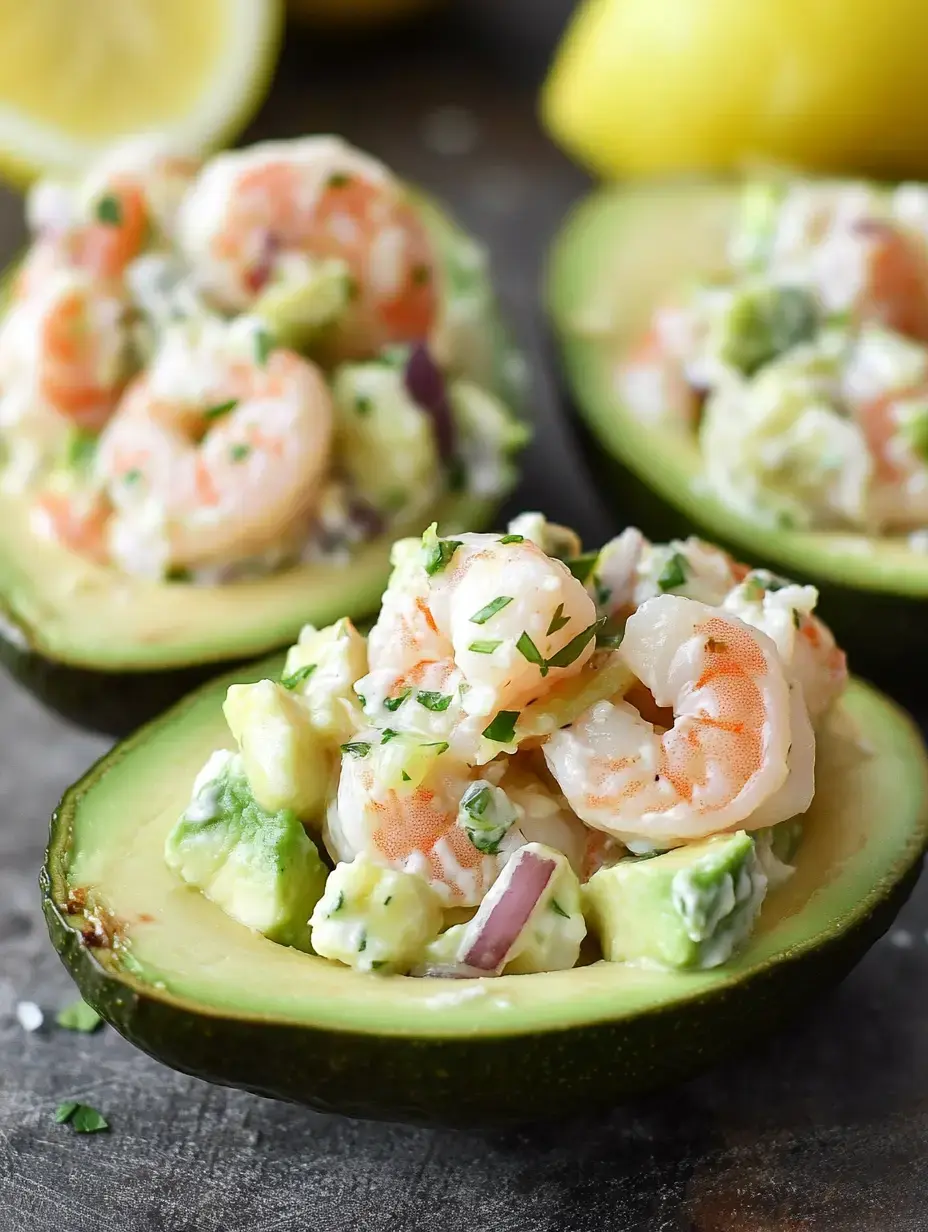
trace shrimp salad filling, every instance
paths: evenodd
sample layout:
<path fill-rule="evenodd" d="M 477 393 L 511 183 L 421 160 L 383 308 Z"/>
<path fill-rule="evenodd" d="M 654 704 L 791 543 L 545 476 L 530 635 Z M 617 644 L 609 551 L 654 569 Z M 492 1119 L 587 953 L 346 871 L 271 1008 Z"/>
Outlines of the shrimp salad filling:
<path fill-rule="evenodd" d="M 344 558 L 363 540 L 424 521 L 442 495 L 461 491 L 486 500 L 504 493 L 514 480 L 513 458 L 526 433 L 490 388 L 492 364 L 476 355 L 489 308 L 483 251 L 462 236 L 430 232 L 428 212 L 382 164 L 333 137 L 310 137 L 219 154 L 202 165 L 139 140 L 114 150 L 78 183 L 40 182 L 30 193 L 26 212 L 34 241 L 7 286 L 7 304 L 0 326 L 0 486 L 27 498 L 35 531 L 103 565 L 145 578 L 213 583 L 323 556 Z"/>
<path fill-rule="evenodd" d="M 289 651 L 280 678 L 230 686 L 223 709 L 236 747 L 212 753 L 193 786 L 191 800 L 166 842 L 166 861 L 177 874 L 234 918 L 272 939 L 362 971 L 461 978 L 559 970 L 597 959 L 679 969 L 717 967 L 748 939 L 768 892 L 789 877 L 814 789 L 816 730 L 847 682 L 844 656 L 814 612 L 817 591 L 739 564 L 699 539 L 653 545 L 631 528 L 597 552 L 583 553 L 574 533 L 524 513 L 501 535 L 468 533 L 398 541 L 380 616 L 365 639 L 346 618 L 323 630 L 307 626 Z"/>
<path fill-rule="evenodd" d="M 928 186 L 904 184 L 892 190 L 851 182 L 794 182 L 782 187 L 755 183 L 746 189 L 728 247 L 727 265 L 712 279 L 685 289 L 655 311 L 643 340 L 621 366 L 619 380 L 628 407 L 644 419 L 698 434 L 706 482 L 717 496 L 738 512 L 781 528 L 855 529 L 870 534 L 908 534 L 914 547 L 924 547 L 928 525 Z"/>

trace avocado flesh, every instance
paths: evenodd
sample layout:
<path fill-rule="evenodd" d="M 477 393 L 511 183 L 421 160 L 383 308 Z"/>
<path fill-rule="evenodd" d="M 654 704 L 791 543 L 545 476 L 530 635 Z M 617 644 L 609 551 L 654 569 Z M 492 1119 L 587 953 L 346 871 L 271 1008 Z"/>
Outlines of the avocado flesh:
<path fill-rule="evenodd" d="M 227 685 L 279 674 L 279 658 L 213 682 L 112 751 L 65 796 L 53 821 L 43 889 L 51 937 L 87 1000 L 132 1041 L 170 1065 L 213 1080 L 349 1114 L 429 1122 L 490 1124 L 565 1114 L 604 1105 L 694 1071 L 780 1020 L 828 982 L 838 979 L 888 925 L 913 884 L 928 833 L 926 757 L 918 733 L 906 715 L 875 690 L 855 681 L 820 737 L 817 790 L 793 878 L 770 892 L 750 942 L 726 965 L 711 971 L 665 972 L 600 961 L 574 970 L 472 982 L 367 975 L 279 946 L 238 924 L 180 882 L 163 861 L 164 840 L 188 802 L 192 781 L 211 751 L 228 743 L 221 707 Z"/>
<path fill-rule="evenodd" d="M 561 347 L 567 379 L 580 412 L 595 441 L 594 462 L 619 510 L 648 533 L 661 538 L 695 532 L 728 547 L 743 559 L 820 587 L 820 613 L 831 625 L 856 666 L 884 672 L 924 645 L 924 601 L 928 596 L 928 554 L 911 548 L 904 537 L 869 537 L 860 533 L 777 529 L 729 508 L 705 486 L 699 443 L 691 433 L 651 425 L 622 404 L 617 382 L 618 366 L 647 327 L 655 305 L 695 278 L 717 276 L 724 268 L 725 244 L 741 198 L 735 185 L 704 184 L 668 185 L 628 189 L 612 188 L 596 192 L 573 211 L 554 246 L 548 268 L 548 302 Z M 604 464 L 603 451 L 619 466 Z"/>
<path fill-rule="evenodd" d="M 443 530 L 480 529 L 492 520 L 496 502 L 466 493 L 444 495 L 432 512 L 392 525 L 388 532 L 357 547 L 348 564 L 318 561 L 289 568 L 258 579 L 211 586 L 153 582 L 127 576 L 89 561 L 31 532 L 26 501 L 14 494 L 0 493 L 0 661 L 25 685 L 70 720 L 120 736 L 213 675 L 216 666 L 246 661 L 294 641 L 303 623 L 323 626 L 344 615 L 360 618 L 376 609 L 389 575 L 389 551 L 395 539 L 421 531 L 430 520 L 438 520 Z M 458 268 L 471 243 L 430 198 L 413 196 L 436 245 L 447 295 L 445 314 L 466 361 L 461 369 L 468 378 L 484 383 L 512 407 L 520 395 L 511 370 L 513 351 L 499 319 L 487 273 L 477 268 L 462 292 Z M 478 319 L 457 321 L 455 308 L 464 293 L 481 307 Z"/>

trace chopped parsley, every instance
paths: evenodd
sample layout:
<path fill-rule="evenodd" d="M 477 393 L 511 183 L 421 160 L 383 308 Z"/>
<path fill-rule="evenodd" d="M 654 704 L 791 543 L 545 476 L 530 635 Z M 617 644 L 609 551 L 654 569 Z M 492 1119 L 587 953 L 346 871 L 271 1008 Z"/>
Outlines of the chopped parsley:
<path fill-rule="evenodd" d="M 383 704 L 385 709 L 390 712 L 395 712 L 410 695 L 411 689 L 408 688 L 394 697 L 385 698 Z"/>
<path fill-rule="evenodd" d="M 601 618 L 585 629 L 547 660 L 547 667 L 565 668 L 572 665 L 583 651 L 590 641 L 594 639 L 605 624 L 605 618 Z"/>
<path fill-rule="evenodd" d="M 411 275 L 411 279 L 414 286 L 423 286 L 427 285 L 431 282 L 432 274 L 431 268 L 426 263 L 419 263 L 412 268 Z"/>
<path fill-rule="evenodd" d="M 400 733 L 393 729 L 385 728 L 382 733 L 381 744 L 385 744 L 398 736 Z"/>
<path fill-rule="evenodd" d="M 533 640 L 527 632 L 523 631 L 516 643 L 516 648 L 527 661 L 539 667 L 542 676 L 546 676 L 548 672 L 548 666 Z"/>
<path fill-rule="evenodd" d="M 569 913 L 565 911 L 555 899 L 551 899 L 550 906 L 551 910 L 556 914 L 564 918 L 570 918 Z"/>
<path fill-rule="evenodd" d="M 794 608 L 792 610 L 792 616 L 795 629 L 800 629 L 802 625 L 802 618 L 798 609 Z"/>
<path fill-rule="evenodd" d="M 94 434 L 76 429 L 71 435 L 68 442 L 66 457 L 66 464 L 75 469 L 83 470 L 89 467 L 95 455 L 97 446 L 97 438 Z"/>
<path fill-rule="evenodd" d="M 85 1033 L 90 1033 L 96 1030 L 102 1021 L 101 1016 L 82 999 L 78 999 L 62 1009 L 56 1015 L 55 1020 L 57 1025 L 65 1029 Z"/>
<path fill-rule="evenodd" d="M 109 1130 L 109 1124 L 100 1112 L 90 1106 L 74 1101 L 68 1101 L 59 1105 L 55 1113 L 55 1122 L 59 1124 L 68 1123 L 76 1133 L 91 1133 Z"/>
<path fill-rule="evenodd" d="M 411 782 L 411 777 L 405 770 L 401 772 L 402 776 L 402 780 L 405 782 Z"/>
<path fill-rule="evenodd" d="M 375 971 L 383 968 L 386 964 L 386 960 L 372 960 L 371 964 L 371 970 Z"/>
<path fill-rule="evenodd" d="M 192 581 L 194 576 L 191 570 L 182 566 L 173 566 L 168 571 L 166 575 L 166 581 L 173 583 L 188 583 Z"/>
<path fill-rule="evenodd" d="M 339 891 L 335 904 L 328 914 L 329 917 L 341 911 L 345 903 L 345 896 L 343 891 Z"/>
<path fill-rule="evenodd" d="M 495 717 L 482 734 L 487 739 L 495 742 L 508 744 L 514 740 L 515 726 L 521 712 L 501 710 Z"/>
<path fill-rule="evenodd" d="M 492 654 L 502 643 L 500 639 L 478 640 L 473 642 L 468 646 L 468 650 L 475 653 L 484 654 Z"/>
<path fill-rule="evenodd" d="M 333 189 L 339 189 L 347 187 L 352 181 L 352 177 L 349 173 L 343 172 L 336 172 L 329 176 L 327 183 L 327 187 Z"/>
<path fill-rule="evenodd" d="M 358 952 L 362 953 L 366 950 L 367 946 L 367 936 L 366 932 L 362 932 L 358 948 Z"/>
<path fill-rule="evenodd" d="M 684 556 L 678 552 L 673 552 L 665 563 L 661 572 L 657 579 L 657 584 L 662 593 L 679 588 L 686 583 L 688 575 L 688 564 Z"/>
<path fill-rule="evenodd" d="M 568 624 L 572 618 L 563 616 L 564 606 L 561 602 L 558 606 L 549 624 L 547 631 L 548 636 L 552 635 Z"/>
<path fill-rule="evenodd" d="M 122 206 L 118 197 L 113 194 L 106 194 L 97 201 L 95 209 L 95 216 L 98 222 L 110 226 L 120 226 L 123 220 Z"/>
<path fill-rule="evenodd" d="M 361 758 L 365 757 L 370 753 L 371 747 L 370 742 L 358 741 L 354 741 L 340 745 L 341 752 L 356 758 Z"/>
<path fill-rule="evenodd" d="M 372 399 L 367 395 L 359 394 L 355 396 L 354 405 L 355 411 L 362 416 L 366 416 L 372 410 L 373 404 Z"/>
<path fill-rule="evenodd" d="M 232 411 L 238 406 L 239 400 L 234 398 L 207 408 L 204 412 L 204 418 L 208 421 L 213 421 L 226 415 Z"/>
<path fill-rule="evenodd" d="M 457 548 L 461 546 L 461 541 L 446 539 L 435 537 L 434 541 L 425 546 L 424 566 L 426 572 L 430 577 L 444 570 L 452 558 Z"/>
<path fill-rule="evenodd" d="M 287 690 L 294 690 L 302 683 L 311 676 L 316 669 L 317 664 L 307 664 L 297 669 L 293 672 L 280 678 L 280 685 Z"/>
<path fill-rule="evenodd" d="M 265 367 L 271 352 L 274 348 L 274 341 L 271 335 L 267 330 L 259 329 L 254 333 L 254 351 L 256 363 L 261 367 Z"/>
<path fill-rule="evenodd" d="M 140 469 L 136 468 L 132 468 L 123 475 L 123 482 L 127 485 L 132 486 L 138 483 L 142 478 L 142 473 Z"/>
<path fill-rule="evenodd" d="M 447 740 L 427 743 L 422 745 L 423 748 L 433 748 L 437 750 L 435 754 L 436 757 L 441 755 L 448 750 L 450 746 Z"/>
<path fill-rule="evenodd" d="M 442 712 L 447 710 L 452 700 L 452 695 L 444 695 L 435 691 L 423 691 L 421 690 L 416 693 L 416 698 L 417 702 L 427 709 L 434 712 Z"/>
<path fill-rule="evenodd" d="M 499 542 L 504 545 L 509 544 L 521 543 L 524 542 L 524 536 L 520 534 L 508 534 L 500 538 Z"/>
<path fill-rule="evenodd" d="M 589 552 L 568 560 L 564 562 L 573 576 L 584 585 L 594 571 L 599 555 L 599 552 Z"/>
<path fill-rule="evenodd" d="M 231 446 L 230 451 L 230 457 L 232 461 L 239 462 L 248 457 L 251 452 L 251 446 L 246 443 L 236 443 Z"/>
<path fill-rule="evenodd" d="M 513 601 L 513 597 L 501 595 L 494 599 L 469 618 L 470 622 L 478 625 L 482 625 L 486 623 L 500 611 Z"/>
<path fill-rule="evenodd" d="M 496 855 L 503 840 L 515 820 L 515 811 L 502 792 L 494 796 L 490 785 L 486 782 L 479 780 L 470 784 L 461 799 L 458 814 L 458 823 L 465 831 L 474 847 L 483 854 Z"/>

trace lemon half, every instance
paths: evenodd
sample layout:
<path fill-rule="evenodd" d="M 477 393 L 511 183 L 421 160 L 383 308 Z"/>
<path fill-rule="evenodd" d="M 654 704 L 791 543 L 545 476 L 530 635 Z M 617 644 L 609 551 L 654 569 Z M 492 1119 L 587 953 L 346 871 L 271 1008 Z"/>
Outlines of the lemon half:
<path fill-rule="evenodd" d="M 281 27 L 280 0 L 27 0 L 0 0 L 0 173 L 21 184 L 42 173 L 71 173 L 86 165 L 114 140 L 141 131 L 159 131 L 180 149 L 193 152 L 216 147 L 239 130 L 258 106 L 272 77 Z"/>

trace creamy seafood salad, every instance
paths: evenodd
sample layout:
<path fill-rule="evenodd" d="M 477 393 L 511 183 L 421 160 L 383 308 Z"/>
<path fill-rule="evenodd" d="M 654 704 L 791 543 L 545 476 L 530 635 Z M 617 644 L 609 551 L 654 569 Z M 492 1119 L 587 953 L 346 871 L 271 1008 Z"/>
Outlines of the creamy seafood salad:
<path fill-rule="evenodd" d="M 552 971 L 597 958 L 672 968 L 708 968 L 723 963 L 751 934 L 768 890 L 789 877 L 815 786 L 816 730 L 846 684 L 845 657 L 815 613 L 817 590 L 744 566 L 698 538 L 655 545 L 631 528 L 597 552 L 584 553 L 574 533 L 525 513 L 502 534 L 425 535 L 395 543 L 391 576 L 379 617 L 365 638 L 346 618 L 325 629 L 305 627 L 278 677 L 229 687 L 223 708 L 234 744 L 211 754 L 192 787 L 191 800 L 166 841 L 165 858 L 176 874 L 237 920 L 271 939 L 365 972 L 461 977 Z"/>
<path fill-rule="evenodd" d="M 729 242 L 727 265 L 708 280 L 684 289 L 655 311 L 646 334 L 624 364 L 620 379 L 627 405 L 644 419 L 698 433 L 706 482 L 720 499 L 743 514 L 783 528 L 841 528 L 914 535 L 913 547 L 928 544 L 928 187 L 906 183 L 894 189 L 852 182 L 795 182 L 784 185 L 751 184 L 746 190 Z"/>
<path fill-rule="evenodd" d="M 420 528 L 442 493 L 462 490 L 487 499 L 507 490 L 514 475 L 510 456 L 525 434 L 490 388 L 487 357 L 478 355 L 490 312 L 483 252 L 448 226 L 438 239 L 433 208 L 413 197 L 385 166 L 334 137 L 308 137 L 219 154 L 204 163 L 167 153 L 147 139 L 119 147 L 77 183 L 40 182 L 29 194 L 27 212 L 33 242 L 9 281 L 0 332 L 0 486 L 27 499 L 33 530 L 96 562 L 145 578 L 213 582 L 320 556 L 346 556 L 354 545 L 395 527 Z"/>

